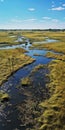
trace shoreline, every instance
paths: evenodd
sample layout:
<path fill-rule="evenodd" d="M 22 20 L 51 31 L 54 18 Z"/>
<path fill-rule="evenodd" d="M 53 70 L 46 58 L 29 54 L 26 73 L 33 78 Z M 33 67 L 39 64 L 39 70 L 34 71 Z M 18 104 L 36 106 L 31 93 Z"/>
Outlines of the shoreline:
<path fill-rule="evenodd" d="M 7 79 L 11 77 L 9 76 L 11 76 L 20 69 L 22 69 L 26 66 L 31 64 L 35 62 L 35 59 L 31 59 L 34 60 L 29 63 L 25 64 L 17 69 L 15 71 L 11 72 L 11 74 L 7 76 L 5 80 L 4 79 L 0 85 L 0 87 L 7 81 L 9 80 Z"/>

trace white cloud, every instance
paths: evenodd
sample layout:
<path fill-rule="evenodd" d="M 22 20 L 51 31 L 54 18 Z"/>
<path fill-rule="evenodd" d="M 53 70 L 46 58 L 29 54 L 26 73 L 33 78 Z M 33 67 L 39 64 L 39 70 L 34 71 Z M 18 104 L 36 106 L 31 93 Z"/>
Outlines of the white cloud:
<path fill-rule="evenodd" d="M 62 29 L 64 29 L 65 27 L 65 22 L 63 22 L 57 19 L 52 18 L 49 20 L 45 20 L 41 18 L 40 20 L 33 18 L 27 19 L 23 19 L 15 18 L 11 20 L 9 20 L 9 21 L 4 23 L 0 23 L 0 29 L 50 29 L 48 28 L 59 29 L 57 28 Z"/>
<path fill-rule="evenodd" d="M 47 18 L 48 17 L 43 17 L 41 21 L 40 19 L 40 22 L 45 22 L 54 23 L 55 22 L 56 23 L 60 21 L 57 19 L 53 19 L 49 17 Z"/>
<path fill-rule="evenodd" d="M 57 19 L 52 19 L 52 22 L 59 22 L 59 20 Z"/>
<path fill-rule="evenodd" d="M 65 8 L 60 6 L 59 7 L 55 7 L 50 9 L 50 10 L 54 10 L 59 11 L 65 10 Z"/>
<path fill-rule="evenodd" d="M 42 17 L 42 19 L 46 20 L 50 20 L 52 18 L 48 17 Z"/>
<path fill-rule="evenodd" d="M 47 21 L 43 22 L 37 21 L 39 22 L 35 21 L 37 22 L 31 22 L 31 20 L 29 24 L 29 22 L 23 22 L 20 24 L 21 23 L 10 22 L 2 24 L 0 24 L 0 28 L 3 29 L 50 29 L 48 28 L 56 29 L 60 28 L 58 29 L 64 29 L 65 27 L 65 22 L 59 22 L 61 21 L 57 22 L 48 21 L 50 22 Z"/>
<path fill-rule="evenodd" d="M 31 12 L 36 10 L 34 9 L 36 8 L 28 8 L 28 11 L 32 11 Z"/>
<path fill-rule="evenodd" d="M 33 18 L 29 19 L 22 19 L 24 20 L 20 19 L 15 19 L 17 18 L 13 19 L 10 21 L 14 23 L 18 23 L 29 22 L 33 22 L 37 20 L 38 19 Z"/>
<path fill-rule="evenodd" d="M 33 18 L 24 20 L 22 20 L 26 22 L 27 21 L 31 21 L 32 22 L 38 20 Z"/>

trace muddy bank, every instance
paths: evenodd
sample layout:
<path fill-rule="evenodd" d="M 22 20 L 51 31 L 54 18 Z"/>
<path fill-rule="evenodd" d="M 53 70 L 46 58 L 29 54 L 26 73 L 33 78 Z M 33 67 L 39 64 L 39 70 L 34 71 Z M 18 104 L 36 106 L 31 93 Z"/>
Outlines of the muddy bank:
<path fill-rule="evenodd" d="M 29 63 L 25 64 L 21 67 L 20 67 L 14 71 L 10 73 L 11 74 L 7 76 L 6 79 L 1 82 L 0 85 L 1 87 L 7 80 L 8 82 L 8 78 L 14 75 L 15 73 L 16 72 L 21 69 L 28 65 L 29 65 L 35 62 L 35 59 L 31 59 L 33 60 Z"/>
<path fill-rule="evenodd" d="M 46 87 L 47 82 L 48 84 L 49 78 L 47 78 L 46 74 L 49 73 L 49 72 L 46 66 L 44 67 L 42 64 L 40 67 L 36 67 L 39 69 L 34 69 L 29 75 L 29 76 L 25 78 L 24 77 L 24 82 L 27 83 L 25 84 L 24 85 L 22 81 L 23 81 L 23 80 L 21 81 L 20 90 L 23 89 L 23 92 L 27 97 L 21 105 L 20 103 L 18 107 L 17 105 L 17 109 L 18 109 L 20 113 L 19 113 L 18 117 L 21 121 L 21 129 L 25 128 L 23 129 L 27 130 L 30 129 L 30 130 L 34 129 L 35 130 L 37 129 L 38 130 L 38 129 L 40 126 L 39 122 L 37 120 L 43 112 L 42 106 L 41 108 L 39 105 L 42 101 L 44 101 L 50 97 L 50 95 L 48 87 Z M 25 82 L 26 79 L 27 78 L 28 80 Z"/>
<path fill-rule="evenodd" d="M 7 82 L 6 82 L 1 86 L 1 90 L 3 90 L 8 93 L 11 97 L 11 100 L 10 98 L 9 102 L 4 104 L 4 108 L 1 107 L 2 112 L 1 114 L 1 118 L 0 129 L 5 130 L 14 130 L 18 129 L 19 130 L 24 129 L 22 130 L 31 129 L 38 129 L 39 124 L 38 123 L 36 119 L 37 118 L 39 117 L 42 112 L 42 107 L 41 109 L 38 105 L 43 99 L 43 101 L 49 98 L 50 94 L 48 88 L 47 90 L 46 84 L 48 81 L 47 77 L 45 77 L 46 73 L 48 73 L 48 70 L 43 67 L 34 72 L 31 72 L 34 67 L 40 64 L 48 64 L 52 59 L 44 56 L 47 52 L 48 51 L 42 50 L 29 50 L 29 46 L 32 46 L 28 43 L 25 47 L 23 44 L 23 48 L 27 50 L 25 51 L 29 51 L 24 54 L 30 56 L 35 59 L 35 62 L 20 69 L 10 77 L 9 77 Z M 30 81 L 32 82 L 28 85 L 23 86 L 20 81 L 22 79 L 29 76 Z M 35 52 L 39 54 L 44 55 L 42 56 L 34 56 L 34 54 Z M 2 107 L 2 104 L 1 105 Z"/>
<path fill-rule="evenodd" d="M 13 74 L 18 70 L 22 68 L 20 67 L 24 67 L 24 66 L 34 62 L 35 60 L 31 57 L 25 54 L 26 51 L 27 53 L 27 51 L 21 48 L 17 48 L 19 49 L 5 50 L 1 50 L 0 53 L 0 85 L 2 85 L 2 83 L 7 81 L 8 77 L 9 77 Z"/>

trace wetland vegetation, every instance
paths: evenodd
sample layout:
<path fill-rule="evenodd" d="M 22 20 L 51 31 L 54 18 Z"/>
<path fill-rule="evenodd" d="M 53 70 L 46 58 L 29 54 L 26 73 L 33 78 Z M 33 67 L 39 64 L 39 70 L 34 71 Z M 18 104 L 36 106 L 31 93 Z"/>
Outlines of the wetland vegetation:
<path fill-rule="evenodd" d="M 25 55 L 24 52 L 27 52 L 23 49 L 19 48 L 18 49 L 6 50 L 0 50 L 0 86 L 5 80 L 6 82 L 7 78 L 17 70 L 22 67 L 35 61 L 34 60 L 34 59 L 29 56 Z"/>
<path fill-rule="evenodd" d="M 30 31 L 8 31 L 0 32 L 0 44 L 10 44 L 8 45 L 20 44 L 20 42 L 15 42 L 19 36 L 24 38 L 25 40 L 23 40 L 22 45 L 27 38 L 32 44 L 27 48 L 20 48 L 12 49 L 0 50 L 0 85 L 2 85 L 4 81 L 8 80 L 9 75 L 10 76 L 15 75 L 18 80 L 17 74 L 21 76 L 17 84 L 13 83 L 14 92 L 17 95 L 13 94 L 17 97 L 19 93 L 19 97 L 20 103 L 16 97 L 16 104 L 14 105 L 10 102 L 9 106 L 11 106 L 16 111 L 14 111 L 17 115 L 17 120 L 19 124 L 13 127 L 12 129 L 13 125 L 8 123 L 8 125 L 12 125 L 10 130 L 17 130 L 15 129 L 22 130 L 65 130 L 65 31 L 56 31 L 58 32 L 50 31 L 32 31 L 28 30 Z M 0 96 L 0 102 L 2 106 L 4 100 L 2 99 L 10 99 L 10 97 L 7 90 L 6 92 L 2 90 L 1 89 Z M 41 59 L 42 56 L 42 60 L 49 58 L 50 62 L 45 63 L 47 64 L 42 64 L 40 63 Z M 53 39 L 57 40 L 57 41 L 49 43 L 44 42 L 47 39 Z M 8 129 L 7 125 L 1 127 L 4 130 L 8 130 Z M 38 54 L 39 50 L 45 51 L 46 52 L 42 54 Z M 12 114 L 9 111 L 9 115 L 12 115 L 11 119 L 12 120 L 14 119 L 13 114 L 13 111 Z M 13 100 L 13 96 L 11 92 L 11 100 Z M 34 52 L 34 50 L 38 50 L 38 53 Z M 39 63 L 35 61 L 39 58 Z M 9 86 L 10 92 L 11 90 L 11 86 Z M 31 57 L 30 53 L 31 54 L 32 52 L 33 56 Z M 8 109 L 8 106 L 7 108 L 5 104 L 5 108 Z M 14 124 L 14 126 L 16 122 L 17 124 L 16 119 Z M 31 66 L 27 65 L 31 63 Z M 7 124 L 6 120 L 4 124 Z M 3 120 L 3 118 L 1 123 L 2 125 Z M 11 36 L 16 36 L 14 37 L 9 37 Z M 19 70 L 19 72 L 16 71 Z M 4 85 L 4 86 L 8 87 L 5 85 Z M 18 112 L 18 113 L 15 112 L 19 111 Z M 23 74 L 26 73 L 28 74 Z M 24 99 L 22 98 L 25 97 Z M 4 112 L 5 114 L 5 109 Z"/>
<path fill-rule="evenodd" d="M 55 60 L 51 62 L 48 66 L 49 70 L 50 70 L 50 74 L 48 75 L 50 80 L 48 84 L 47 85 L 49 89 L 50 93 L 50 98 L 46 100 L 39 105 L 41 105 L 43 109 L 43 113 L 38 120 L 42 125 L 41 124 L 40 130 L 53 130 L 51 129 L 56 130 L 64 130 L 65 128 L 65 119 L 64 121 L 65 117 L 65 102 L 64 104 L 65 100 L 64 96 L 65 94 L 65 65 L 63 61 L 59 60 Z"/>

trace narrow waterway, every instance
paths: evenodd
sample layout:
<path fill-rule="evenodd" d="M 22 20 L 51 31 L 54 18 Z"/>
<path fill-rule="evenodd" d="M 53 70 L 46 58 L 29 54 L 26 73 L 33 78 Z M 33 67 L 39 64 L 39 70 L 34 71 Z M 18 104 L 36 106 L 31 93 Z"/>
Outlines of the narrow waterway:
<path fill-rule="evenodd" d="M 9 94 L 11 97 L 9 102 L 1 103 L 0 106 L 0 130 L 26 130 L 26 128 L 22 126 L 21 125 L 21 120 L 19 119 L 18 118 L 19 111 L 16 108 L 18 105 L 23 103 L 27 97 L 26 94 L 25 95 L 23 88 L 20 92 L 20 88 L 17 86 L 20 86 L 20 80 L 25 77 L 29 75 L 32 69 L 36 66 L 40 64 L 48 64 L 52 59 L 53 58 L 48 58 L 44 56 L 48 51 L 44 50 L 39 50 L 33 49 L 35 50 L 31 50 L 28 48 L 32 45 L 29 43 L 29 39 L 27 44 L 14 45 L 12 46 L 0 47 L 0 49 L 7 49 L 22 48 L 22 47 L 28 51 L 26 54 L 30 56 L 36 60 L 35 62 L 29 65 L 25 66 L 25 67 L 20 69 L 16 72 L 10 77 L 9 76 L 8 81 L 3 84 L 0 88 L 0 90 L 4 90 L 5 92 L 9 93 Z M 49 39 L 45 42 L 48 43 L 49 40 L 49 43 L 53 41 L 50 39 Z M 33 54 L 39 54 L 42 56 L 36 56 Z"/>

